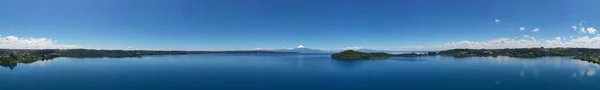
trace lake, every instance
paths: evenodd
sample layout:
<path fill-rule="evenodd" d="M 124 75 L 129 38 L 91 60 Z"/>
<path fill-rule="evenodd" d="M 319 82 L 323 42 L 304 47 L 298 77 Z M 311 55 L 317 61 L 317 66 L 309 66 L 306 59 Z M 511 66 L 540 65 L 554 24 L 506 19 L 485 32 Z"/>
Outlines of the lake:
<path fill-rule="evenodd" d="M 344 61 L 330 59 L 329 54 L 204 54 L 200 55 L 179 55 L 149 56 L 138 58 L 57 58 L 52 60 L 40 61 L 28 64 L 19 64 L 13 69 L 7 68 L 0 68 L 0 90 L 135 90 L 269 90 L 522 90 L 600 90 L 600 77 L 596 75 L 600 68 L 595 64 L 564 57 L 519 58 L 501 57 L 479 57 L 457 58 L 449 56 L 403 57 L 396 57 L 380 60 L 366 60 Z"/>

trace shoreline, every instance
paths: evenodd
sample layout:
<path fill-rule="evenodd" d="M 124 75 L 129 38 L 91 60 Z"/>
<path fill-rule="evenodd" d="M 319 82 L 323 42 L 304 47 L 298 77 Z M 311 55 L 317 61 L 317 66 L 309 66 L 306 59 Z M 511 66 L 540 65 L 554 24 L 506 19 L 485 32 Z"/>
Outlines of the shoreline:
<path fill-rule="evenodd" d="M 4 67 L 8 67 L 12 69 L 19 63 L 31 63 L 36 61 L 45 60 L 49 60 L 60 57 L 81 58 L 106 58 L 104 57 L 113 58 L 118 58 L 139 57 L 157 55 L 178 55 L 201 54 L 296 54 L 293 52 L 285 52 L 263 51 L 161 51 L 139 50 L 106 50 L 84 49 L 0 49 L 0 66 Z"/>
<path fill-rule="evenodd" d="M 539 48 L 520 48 L 508 49 L 510 48 L 502 49 L 455 49 L 445 50 L 437 52 L 431 52 L 420 54 L 415 53 L 401 54 L 391 54 L 380 52 L 375 55 L 373 55 L 377 53 L 368 53 L 349 50 L 338 53 L 335 53 L 331 55 L 333 59 L 340 60 L 351 60 L 374 59 L 379 59 L 393 57 L 412 57 L 425 56 L 438 55 L 460 57 L 475 57 L 498 56 L 505 56 L 519 58 L 533 58 L 549 56 L 569 56 L 579 60 L 586 61 L 598 64 L 600 64 L 600 49 L 586 48 L 547 48 L 541 47 Z"/>

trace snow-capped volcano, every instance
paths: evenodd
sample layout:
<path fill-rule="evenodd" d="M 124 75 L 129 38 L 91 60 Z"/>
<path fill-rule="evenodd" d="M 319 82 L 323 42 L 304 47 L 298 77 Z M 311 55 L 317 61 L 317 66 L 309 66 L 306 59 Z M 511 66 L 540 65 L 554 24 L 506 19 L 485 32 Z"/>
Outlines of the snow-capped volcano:
<path fill-rule="evenodd" d="M 305 53 L 334 53 L 331 51 L 329 51 L 317 49 L 306 48 L 302 45 L 300 45 L 296 48 L 280 49 L 276 49 L 272 51 L 281 52 L 290 52 Z"/>

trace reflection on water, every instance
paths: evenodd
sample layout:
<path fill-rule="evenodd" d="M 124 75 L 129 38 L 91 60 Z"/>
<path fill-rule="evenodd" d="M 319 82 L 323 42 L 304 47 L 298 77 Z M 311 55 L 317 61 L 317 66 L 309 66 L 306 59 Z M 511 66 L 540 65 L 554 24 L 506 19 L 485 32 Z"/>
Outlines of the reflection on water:
<path fill-rule="evenodd" d="M 49 59 L 35 60 L 23 62 L 0 62 L 0 67 L 5 67 L 10 69 L 13 70 L 17 65 L 22 64 L 28 65 L 29 64 L 38 65 L 42 64 L 42 66 L 50 62 L 50 60 L 59 59 L 83 59 L 94 58 L 98 58 L 96 57 L 71 57 L 67 58 L 63 57 L 64 58 L 55 58 Z M 143 58 L 141 57 L 102 57 L 98 59 L 109 60 L 117 59 L 124 60 L 129 60 L 133 58 Z M 168 57 L 170 56 L 166 56 L 164 57 Z"/>
<path fill-rule="evenodd" d="M 372 61 L 374 60 L 333 60 L 333 64 L 332 62 L 333 66 L 335 66 L 341 68 L 354 68 L 364 65 L 372 64 Z"/>
<path fill-rule="evenodd" d="M 18 63 L 0 63 L 0 66 L 8 68 L 12 69 L 11 70 L 15 68 L 17 64 Z"/>
<path fill-rule="evenodd" d="M 516 58 L 499 56 L 495 57 L 459 57 L 437 56 L 415 57 L 394 57 L 382 60 L 333 60 L 326 54 L 270 55 L 268 54 L 246 55 L 234 54 L 228 55 L 220 54 L 218 55 L 177 55 L 155 56 L 136 58 L 61 58 L 16 65 L 2 65 L 5 69 L 0 69 L 0 81 L 13 82 L 16 83 L 0 83 L 9 87 L 0 87 L 0 90 L 21 89 L 37 89 L 50 88 L 63 89 L 69 85 L 75 85 L 81 87 L 70 87 L 80 89 L 89 89 L 98 83 L 105 83 L 113 87 L 104 89 L 122 89 L 126 87 L 134 87 L 140 89 L 164 89 L 170 87 L 195 88 L 194 89 L 211 87 L 213 89 L 244 89 L 279 90 L 288 88 L 309 89 L 321 89 L 325 87 L 332 89 L 405 89 L 415 90 L 426 89 L 493 90 L 527 89 L 536 90 L 547 88 L 563 90 L 573 89 L 594 90 L 599 90 L 600 77 L 596 76 L 599 65 L 564 57 Z M 22 83 L 39 84 L 43 86 L 27 88 L 18 87 Z M 57 83 L 55 84 L 41 84 L 40 79 L 44 83 Z M 58 78 L 71 78 L 69 81 Z"/>
<path fill-rule="evenodd" d="M 520 71 L 520 74 L 519 74 L 523 79 L 525 76 L 525 75 L 524 71 Z"/>
<path fill-rule="evenodd" d="M 586 62 L 579 62 L 575 64 L 579 64 L 579 73 L 575 72 L 574 72 L 573 76 L 576 77 L 581 77 L 579 78 L 586 76 L 590 77 L 595 75 L 597 70 L 599 69 L 597 64 Z"/>
<path fill-rule="evenodd" d="M 52 64 L 52 61 L 50 60 L 40 60 L 42 61 L 37 61 L 29 64 L 27 65 L 42 67 Z"/>

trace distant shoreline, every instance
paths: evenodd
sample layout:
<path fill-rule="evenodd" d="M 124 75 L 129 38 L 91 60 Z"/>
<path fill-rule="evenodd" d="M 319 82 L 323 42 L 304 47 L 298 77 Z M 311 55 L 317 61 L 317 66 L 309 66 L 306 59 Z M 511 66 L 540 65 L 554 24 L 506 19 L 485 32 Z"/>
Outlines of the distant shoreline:
<path fill-rule="evenodd" d="M 247 50 L 249 51 L 166 51 L 144 50 L 108 50 L 86 49 L 0 49 L 0 66 L 6 67 L 13 68 L 19 63 L 32 63 L 36 61 L 43 60 L 48 60 L 53 59 L 59 57 L 86 58 L 101 58 L 105 57 L 114 58 L 137 57 L 152 55 L 176 55 L 199 54 L 293 54 L 296 52 L 285 52 L 263 51 L 258 50 L 254 51 Z"/>
<path fill-rule="evenodd" d="M 101 58 L 105 57 L 114 58 L 139 57 L 153 55 L 176 55 L 199 54 L 331 54 L 332 59 L 343 60 L 374 59 L 378 59 L 392 57 L 407 57 L 422 56 L 439 55 L 459 57 L 469 57 L 492 56 L 505 56 L 523 58 L 531 58 L 549 56 L 574 56 L 573 59 L 576 59 L 600 64 L 600 49 L 584 48 L 535 48 L 493 49 L 457 49 L 445 50 L 437 52 L 418 51 L 424 53 L 410 53 L 406 51 L 397 51 L 400 52 L 406 52 L 408 53 L 392 54 L 380 52 L 364 53 L 365 52 L 352 51 L 348 53 L 350 50 L 338 53 L 308 53 L 286 52 L 267 51 L 263 50 L 229 51 L 169 51 L 147 50 L 108 50 L 86 49 L 0 49 L 0 66 L 9 67 L 13 68 L 19 63 L 32 63 L 41 60 L 48 60 L 59 57 L 82 58 Z"/>
<path fill-rule="evenodd" d="M 420 56 L 439 55 L 451 56 L 458 57 L 469 57 L 492 56 L 505 56 L 521 58 L 531 58 L 549 56 L 574 56 L 573 59 L 576 59 L 590 62 L 600 64 L 600 49 L 584 48 L 547 48 L 542 47 L 538 48 L 518 48 L 508 49 L 510 48 L 502 49 L 455 49 L 445 50 L 437 52 L 420 53 L 396 54 L 390 54 L 381 52 L 377 53 L 369 53 L 359 52 L 351 50 L 345 51 L 339 53 L 335 53 L 331 55 L 333 59 L 342 60 L 348 60 L 371 59 L 376 59 L 392 57 Z"/>

